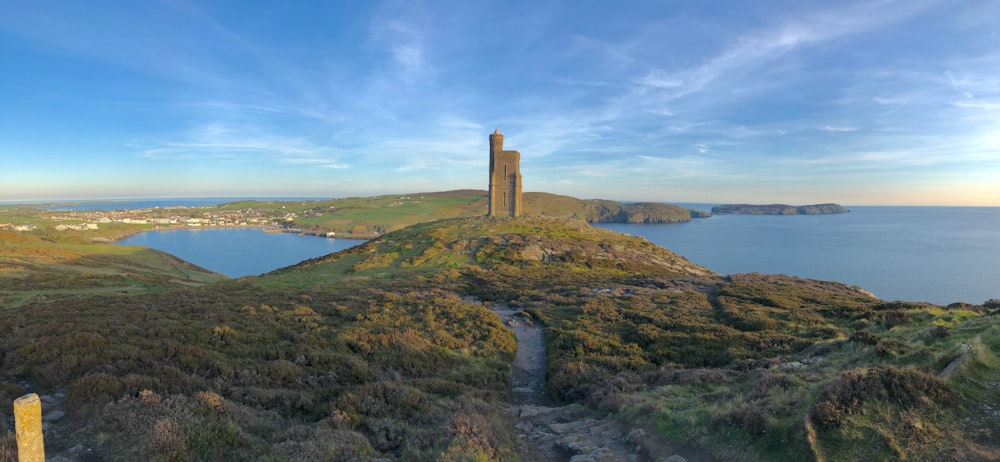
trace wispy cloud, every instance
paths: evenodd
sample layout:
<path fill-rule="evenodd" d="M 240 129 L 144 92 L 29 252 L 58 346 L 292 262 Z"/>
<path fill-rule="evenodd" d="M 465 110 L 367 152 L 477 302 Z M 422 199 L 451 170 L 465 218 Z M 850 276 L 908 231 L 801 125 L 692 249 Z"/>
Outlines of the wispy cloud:
<path fill-rule="evenodd" d="M 270 162 L 314 166 L 338 169 L 350 167 L 332 153 L 330 148 L 322 147 L 304 139 L 271 134 L 264 132 L 258 127 L 243 127 L 214 123 L 192 131 L 179 140 L 170 140 L 150 143 L 154 145 L 141 150 L 140 157 L 163 161 L 172 161 L 196 159 L 205 160 L 238 160 L 243 162 L 266 163 Z"/>
<path fill-rule="evenodd" d="M 861 4 L 816 13 L 775 26 L 740 36 L 723 51 L 694 68 L 677 70 L 654 68 L 636 80 L 637 84 L 665 90 L 667 98 L 678 98 L 701 91 L 714 82 L 721 79 L 739 79 L 749 70 L 765 66 L 777 58 L 810 46 L 873 29 L 905 18 L 925 7 L 918 2 L 879 2 Z"/>
<path fill-rule="evenodd" d="M 427 31 L 431 30 L 432 25 L 429 17 L 419 5 L 413 4 L 392 3 L 383 8 L 375 17 L 370 26 L 371 39 L 375 46 L 384 50 L 391 59 L 388 73 L 381 75 L 382 78 L 391 79 L 413 84 L 431 84 L 436 78 L 436 70 L 427 53 Z"/>
<path fill-rule="evenodd" d="M 1000 101 L 994 101 L 990 102 L 984 101 L 955 101 L 953 104 L 954 106 L 964 108 L 971 108 L 993 110 L 1000 110 Z"/>
<path fill-rule="evenodd" d="M 833 132 L 853 132 L 858 130 L 858 127 L 850 126 L 827 125 L 820 128 L 824 131 Z"/>

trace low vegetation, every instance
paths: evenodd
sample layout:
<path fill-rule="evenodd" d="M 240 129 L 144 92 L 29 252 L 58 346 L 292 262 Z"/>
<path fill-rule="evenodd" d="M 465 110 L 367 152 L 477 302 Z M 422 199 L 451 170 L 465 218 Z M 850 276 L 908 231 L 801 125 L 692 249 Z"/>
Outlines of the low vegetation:
<path fill-rule="evenodd" d="M 535 454 L 520 441 L 506 407 L 515 340 L 484 303 L 500 302 L 523 308 L 546 328 L 548 396 L 557 403 L 575 403 L 643 429 L 670 446 L 719 460 L 995 460 L 1000 458 L 1000 302 L 942 307 L 922 303 L 886 302 L 844 284 L 773 275 L 718 275 L 643 239 L 592 228 L 584 220 L 533 217 L 518 219 L 458 218 L 406 227 L 354 248 L 257 277 L 125 297 L 108 293 L 81 294 L 55 301 L 33 297 L 17 308 L 0 310 L 1 397 L 8 400 L 29 388 L 48 393 L 65 390 L 68 422 L 81 431 L 51 444 L 84 443 L 104 459 L 197 460 L 534 460 Z M 11 438 L 0 436 L 0 457 L 10 451 Z"/>
<path fill-rule="evenodd" d="M 109 245 L 92 242 L 72 234 L 48 233 L 23 233 L 0 230 L 0 307 L 10 308 L 24 305 L 33 300 L 61 300 L 89 294 L 138 294 L 165 291 L 180 287 L 195 287 L 222 280 L 227 277 L 202 268 L 165 253 L 142 247 Z"/>
<path fill-rule="evenodd" d="M 14 376 L 40 390 L 67 392 L 68 414 L 92 438 L 86 443 L 104 458 L 122 460 L 348 460 L 390 456 L 402 460 L 461 459 L 481 454 L 497 460 L 509 459 L 518 447 L 511 423 L 499 404 L 507 397 L 506 377 L 515 347 L 513 336 L 482 305 L 465 303 L 453 294 L 436 290 L 396 292 L 372 288 L 351 292 L 259 290 L 249 281 L 235 281 L 217 287 L 174 292 L 169 296 L 85 297 L 66 303 L 32 303 L 30 318 L 14 310 L 0 311 L 0 326 L 9 334 L 0 339 L 6 388 L 15 388 Z M 51 450 L 60 450 L 61 441 L 51 441 Z M 75 322 L 64 322 L 70 309 Z"/>

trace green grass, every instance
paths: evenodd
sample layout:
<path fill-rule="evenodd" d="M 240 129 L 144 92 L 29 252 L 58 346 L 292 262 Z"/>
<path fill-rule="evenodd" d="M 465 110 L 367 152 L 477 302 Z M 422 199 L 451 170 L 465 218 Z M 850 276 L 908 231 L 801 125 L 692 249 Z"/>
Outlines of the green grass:
<path fill-rule="evenodd" d="M 63 299 L 78 296 L 98 294 L 131 294 L 166 291 L 171 289 L 204 285 L 224 280 L 225 276 L 214 273 L 158 251 L 142 247 L 116 245 L 88 242 L 69 236 L 53 239 L 31 233 L 0 232 L 0 269 L 0 299 L 5 307 L 11 308 L 21 306 L 35 299 Z"/>

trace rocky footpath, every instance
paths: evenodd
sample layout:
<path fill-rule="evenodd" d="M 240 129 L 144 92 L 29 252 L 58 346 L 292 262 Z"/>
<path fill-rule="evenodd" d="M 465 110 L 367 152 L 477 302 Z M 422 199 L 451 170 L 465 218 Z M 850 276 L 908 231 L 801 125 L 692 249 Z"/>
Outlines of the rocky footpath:
<path fill-rule="evenodd" d="M 689 460 L 677 454 L 662 455 L 666 449 L 662 447 L 642 428 L 627 428 L 611 417 L 595 417 L 592 412 L 577 406 L 551 406 L 545 394 L 545 371 L 546 363 L 544 329 L 535 323 L 527 313 L 503 304 L 495 304 L 491 308 L 517 337 L 517 350 L 511 373 L 511 412 L 517 421 L 516 426 L 524 439 L 536 452 L 537 460 L 582 462 L 641 461 L 670 462 L 685 462 Z"/>

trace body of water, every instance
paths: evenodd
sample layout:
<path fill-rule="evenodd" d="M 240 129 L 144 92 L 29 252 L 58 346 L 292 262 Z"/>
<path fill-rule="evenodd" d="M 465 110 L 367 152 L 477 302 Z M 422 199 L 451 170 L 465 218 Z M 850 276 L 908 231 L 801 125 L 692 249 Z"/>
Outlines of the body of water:
<path fill-rule="evenodd" d="M 1000 298 L 1000 207 L 906 207 L 854 206 L 846 214 L 779 216 L 751 215 L 718 215 L 685 223 L 660 225 L 598 224 L 602 228 L 644 237 L 699 264 L 723 274 L 754 272 L 782 274 L 841 282 L 862 287 L 887 300 L 925 301 L 937 304 L 957 302 L 981 303 L 990 298 Z M 684 204 L 692 208 L 710 210 L 711 204 Z"/>
<path fill-rule="evenodd" d="M 163 251 L 205 268 L 233 278 L 264 273 L 361 244 L 364 240 L 333 239 L 285 233 L 265 233 L 261 229 L 247 228 L 218 228 L 214 229 L 187 229 L 152 231 L 135 235 L 116 243 L 126 245 L 140 245 Z"/>
<path fill-rule="evenodd" d="M 722 274 L 754 272 L 787 274 L 801 277 L 837 281 L 867 289 L 885 300 L 924 301 L 944 305 L 954 302 L 981 303 L 990 298 L 1000 298 L 1000 207 L 896 207 L 854 206 L 850 213 L 830 215 L 771 216 L 761 215 L 718 215 L 681 224 L 647 225 L 619 224 L 596 224 L 603 228 L 640 236 Z M 133 236 L 119 243 L 155 248 L 230 277 L 256 275 L 357 245 L 364 241 L 322 238 L 283 233 L 265 233 L 258 229 L 223 228 L 219 229 L 151 231 Z M 680 204 L 691 208 L 709 210 L 712 204 Z"/>

